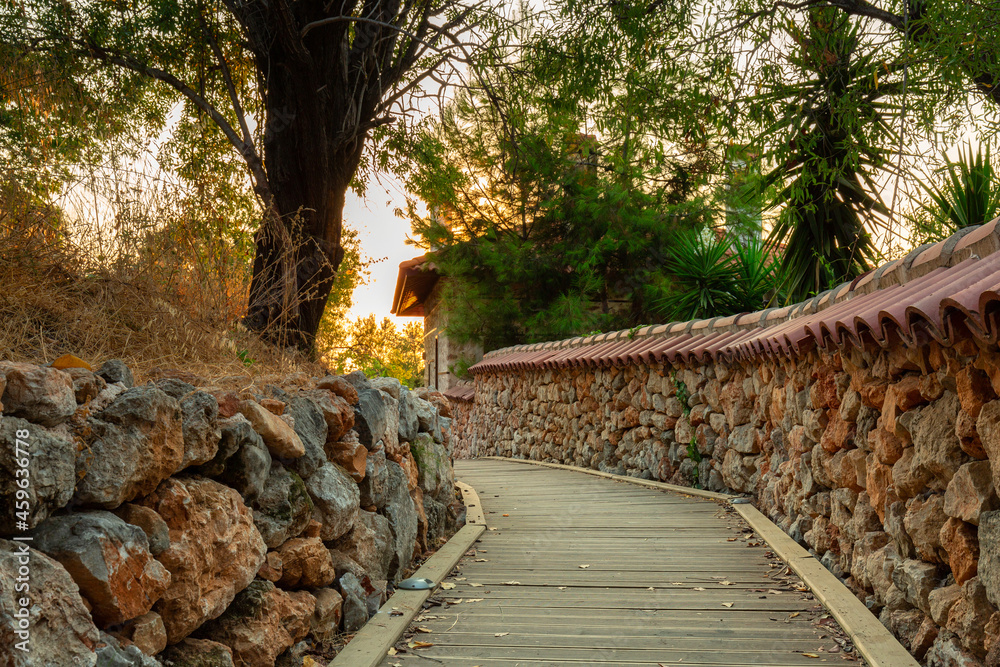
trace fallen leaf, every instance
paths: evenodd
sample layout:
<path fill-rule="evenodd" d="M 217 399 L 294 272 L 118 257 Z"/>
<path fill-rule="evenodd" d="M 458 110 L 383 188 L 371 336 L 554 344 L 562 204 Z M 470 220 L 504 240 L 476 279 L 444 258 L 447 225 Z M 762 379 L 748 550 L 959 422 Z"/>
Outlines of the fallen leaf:
<path fill-rule="evenodd" d="M 468 578 L 464 577 L 454 577 L 453 580 L 456 581 L 464 581 Z"/>
<path fill-rule="evenodd" d="M 518 581 L 511 580 L 511 581 L 502 582 L 504 586 L 505 585 L 510 585 L 512 586 L 517 585 L 521 585 L 522 584 Z"/>
<path fill-rule="evenodd" d="M 398 655 L 397 654 L 397 652 L 395 648 L 391 647 L 387 650 L 387 655 L 392 656 Z"/>
<path fill-rule="evenodd" d="M 800 612 L 795 612 L 791 614 L 790 613 L 789 618 L 794 618 L 799 616 L 800 614 Z"/>
<path fill-rule="evenodd" d="M 414 649 L 428 648 L 433 646 L 435 644 L 428 642 L 414 640 L 407 644 L 408 647 Z"/>
<path fill-rule="evenodd" d="M 820 656 L 816 654 L 810 653 L 804 653 L 802 654 L 804 657 L 813 658 L 819 658 Z"/>
<path fill-rule="evenodd" d="M 454 583 L 448 582 L 444 582 L 441 584 L 441 588 L 445 590 L 450 590 L 456 588 L 456 584 Z"/>
<path fill-rule="evenodd" d="M 504 632 L 500 633 L 495 633 L 494 637 L 501 637 L 509 635 L 509 632 Z"/>
<path fill-rule="evenodd" d="M 650 591 L 655 591 L 655 588 L 651 586 L 646 589 Z"/>
<path fill-rule="evenodd" d="M 578 566 L 581 569 L 586 569 L 590 567 L 590 564 L 582 564 Z"/>
<path fill-rule="evenodd" d="M 489 560 L 484 558 L 478 558 L 473 562 L 489 562 Z"/>
<path fill-rule="evenodd" d="M 734 603 L 730 602 L 726 602 L 728 603 L 722 603 L 722 606 L 724 606 L 728 608 L 733 606 Z"/>
<path fill-rule="evenodd" d="M 559 586 L 558 589 L 561 590 L 565 590 L 568 588 L 565 586 Z"/>
<path fill-rule="evenodd" d="M 469 585 L 472 587 L 481 587 L 484 585 L 480 583 L 470 583 Z"/>
<path fill-rule="evenodd" d="M 483 601 L 483 598 L 471 598 L 466 600 L 466 603 L 473 603 Z"/>
<path fill-rule="evenodd" d="M 694 587 L 693 590 L 698 591 L 704 591 L 707 590 L 703 587 Z"/>
<path fill-rule="evenodd" d="M 685 585 L 681 582 L 672 582 L 671 585 L 676 586 L 680 586 Z"/>
<path fill-rule="evenodd" d="M 506 514 L 506 513 L 501 516 L 505 517 L 509 517 L 509 514 Z"/>
<path fill-rule="evenodd" d="M 736 585 L 733 582 L 726 580 L 720 582 L 720 585 L 729 586 L 731 586 Z"/>
<path fill-rule="evenodd" d="M 425 627 L 419 626 L 414 629 L 418 632 L 425 633 L 430 633 L 433 631 L 430 629 Z"/>

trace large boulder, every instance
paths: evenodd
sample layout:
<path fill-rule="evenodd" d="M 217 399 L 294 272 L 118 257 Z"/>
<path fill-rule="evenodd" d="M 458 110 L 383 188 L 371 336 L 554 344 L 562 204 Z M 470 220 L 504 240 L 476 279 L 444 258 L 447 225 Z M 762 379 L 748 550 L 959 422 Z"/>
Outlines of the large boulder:
<path fill-rule="evenodd" d="M 101 644 L 97 650 L 97 667 L 161 667 L 161 662 L 145 654 L 135 645 L 131 643 L 121 643 L 116 637 L 102 632 L 100 636 Z"/>
<path fill-rule="evenodd" d="M 961 519 L 975 525 L 979 525 L 979 517 L 982 512 L 994 510 L 1000 508 L 1000 500 L 993 485 L 989 461 L 973 461 L 960 467 L 946 488 L 944 510 L 949 516 Z"/>
<path fill-rule="evenodd" d="M 211 461 L 217 453 L 221 435 L 218 419 L 218 402 L 214 396 L 203 391 L 196 390 L 188 393 L 179 399 L 183 417 L 183 428 L 184 456 L 180 467 L 182 469 L 192 465 L 200 465 Z"/>
<path fill-rule="evenodd" d="M 275 548 L 287 540 L 302 533 L 312 520 L 314 507 L 313 502 L 302 479 L 293 472 L 288 470 L 275 460 L 271 465 L 269 475 L 264 484 L 264 491 L 252 502 L 254 522 L 269 549 Z"/>
<path fill-rule="evenodd" d="M 113 513 L 125 522 L 141 529 L 147 537 L 150 552 L 153 556 L 157 556 L 169 547 L 169 530 L 163 518 L 153 510 L 147 507 L 130 503 L 125 503 L 114 510 Z"/>
<path fill-rule="evenodd" d="M 66 421 L 75 413 L 77 406 L 76 397 L 72 377 L 64 371 L 25 363 L 7 362 L 0 362 L 0 376 L 5 378 L 6 389 L 2 389 L 2 408 L 4 414 L 23 418 L 44 426 L 56 426 Z"/>
<path fill-rule="evenodd" d="M 10 667 L 93 667 L 96 662 L 95 649 L 99 640 L 99 634 L 74 581 L 61 565 L 41 552 L 28 547 L 27 543 L 0 540 L 0 640 L 5 652 L 3 664 Z M 17 588 L 30 575 L 29 588 L 26 592 Z M 21 606 L 20 601 L 27 592 L 30 596 L 30 606 Z"/>
<path fill-rule="evenodd" d="M 335 540 L 350 530 L 359 511 L 360 492 L 356 483 L 342 468 L 331 463 L 327 463 L 307 479 L 305 485 L 314 507 L 313 518 L 321 523 L 320 536 L 323 541 Z"/>
<path fill-rule="evenodd" d="M 978 534 L 980 549 L 980 558 L 978 566 L 978 576 L 984 587 L 989 601 L 1000 608 L 1000 510 L 981 513 Z"/>
<path fill-rule="evenodd" d="M 189 637 L 176 644 L 167 648 L 161 656 L 172 667 L 234 667 L 232 649 L 225 645 L 211 640 L 196 639 Z"/>
<path fill-rule="evenodd" d="M 372 512 L 360 511 L 352 529 L 333 544 L 334 548 L 361 565 L 372 579 L 380 580 L 389 579 L 389 570 L 393 557 L 393 534 L 387 518 Z"/>
<path fill-rule="evenodd" d="M 249 400 L 242 400 L 239 405 L 239 411 L 244 415 L 261 437 L 272 455 L 285 459 L 299 458 L 305 454 L 305 447 L 298 435 L 291 426 L 276 415 L 266 409 L 256 402 Z"/>
<path fill-rule="evenodd" d="M 150 554 L 146 535 L 140 528 L 129 524 L 107 511 L 88 511 L 50 518 L 35 531 L 34 543 L 37 548 L 61 563 L 78 585 L 81 593 L 91 604 L 93 617 L 98 626 L 106 627 L 146 614 L 170 585 L 171 575 L 164 566 Z"/>
<path fill-rule="evenodd" d="M 416 397 L 414 393 L 408 389 L 402 388 L 399 395 L 398 438 L 399 442 L 408 442 L 413 440 L 417 435 L 419 428 L 419 422 L 417 414 Z"/>
<path fill-rule="evenodd" d="M 286 592 L 277 588 L 270 581 L 255 580 L 235 598 L 224 614 L 200 628 L 196 634 L 231 647 L 234 665 L 245 667 L 273 667 L 278 656 L 308 634 L 316 605 L 316 599 L 306 591 Z"/>
<path fill-rule="evenodd" d="M 324 448 L 327 441 L 328 429 L 327 422 L 319 406 L 310 398 L 298 396 L 289 399 L 286 405 L 285 414 L 289 415 L 294 421 L 294 429 L 305 449 L 304 455 L 289 462 L 288 466 L 304 479 L 312 474 L 328 461 Z"/>
<path fill-rule="evenodd" d="M 956 420 L 960 406 L 957 394 L 946 390 L 942 397 L 920 410 L 919 415 L 911 429 L 915 453 L 913 464 L 931 473 L 934 478 L 931 487 L 942 491 L 958 469 L 969 460 L 969 456 L 962 450 L 960 441 L 955 431 Z"/>
<path fill-rule="evenodd" d="M 367 453 L 365 467 L 365 476 L 359 485 L 360 495 L 360 503 L 362 507 L 374 507 L 379 510 L 384 506 L 389 497 L 387 459 L 383 448 Z"/>
<path fill-rule="evenodd" d="M 327 459 L 341 467 L 353 478 L 355 482 L 361 483 L 366 475 L 366 465 L 369 452 L 367 448 L 359 442 L 356 431 L 349 431 L 341 440 L 333 442 L 328 441 L 325 448 Z"/>
<path fill-rule="evenodd" d="M 358 434 L 361 443 L 368 449 L 374 449 L 376 444 L 382 439 L 385 433 L 387 420 L 385 404 L 382 393 L 366 385 L 356 386 L 358 393 L 358 403 L 354 406 L 355 422 L 354 429 Z"/>
<path fill-rule="evenodd" d="M 336 580 L 336 572 L 329 551 L 318 537 L 300 538 L 289 539 L 278 550 L 282 565 L 282 574 L 277 583 L 284 589 L 305 588 L 318 588 L 328 586 Z"/>
<path fill-rule="evenodd" d="M 190 472 L 214 478 L 226 485 L 236 489 L 247 502 L 252 502 L 263 492 L 266 481 L 271 472 L 272 458 L 263 440 L 241 413 L 220 422 L 221 436 L 217 454 L 210 462 L 195 468 Z"/>
<path fill-rule="evenodd" d="M 444 493 L 450 494 L 454 486 L 454 474 L 448 453 L 444 445 L 435 441 L 426 434 L 420 434 L 410 445 L 410 450 L 418 470 L 418 484 L 425 494 L 438 499 Z"/>
<path fill-rule="evenodd" d="M 386 505 L 378 512 L 386 517 L 393 535 L 392 552 L 388 575 L 388 579 L 394 581 L 401 577 L 405 569 L 409 567 L 415 551 L 418 526 L 417 514 L 413 501 L 408 492 L 406 474 L 397 462 L 387 461 L 389 494 Z"/>
<path fill-rule="evenodd" d="M 328 390 L 322 389 L 303 391 L 303 395 L 313 401 L 322 413 L 327 426 L 327 442 L 339 440 L 354 427 L 354 411 L 346 399 Z M 354 394 L 356 400 L 356 391 L 350 387 Z"/>
<path fill-rule="evenodd" d="M 0 522 L 0 535 L 12 535 L 33 528 L 71 500 L 76 482 L 75 471 L 76 445 L 65 428 L 47 429 L 14 417 L 3 417 L 0 421 L 0 514 L 6 519 Z M 18 479 L 29 479 L 26 489 L 18 486 Z M 27 478 L 18 472 L 26 462 Z M 18 499 L 18 492 L 26 493 L 28 498 Z"/>
<path fill-rule="evenodd" d="M 76 463 L 77 475 L 76 498 L 80 503 L 112 509 L 123 503 L 151 492 L 161 482 L 179 469 L 184 459 L 184 443 L 182 427 L 182 411 L 177 401 L 152 385 L 127 390 L 119 395 L 105 408 L 87 420 L 86 447 L 78 454 Z"/>
<path fill-rule="evenodd" d="M 172 583 L 155 607 L 163 619 L 169 642 L 174 643 L 184 638 L 207 620 L 217 617 L 229 606 L 236 594 L 250 583 L 265 560 L 266 546 L 254 524 L 253 516 L 237 492 L 212 480 L 199 478 L 171 478 L 160 485 L 155 492 L 140 502 L 164 517 L 170 531 L 170 547 L 160 555 L 159 559 L 172 575 Z"/>

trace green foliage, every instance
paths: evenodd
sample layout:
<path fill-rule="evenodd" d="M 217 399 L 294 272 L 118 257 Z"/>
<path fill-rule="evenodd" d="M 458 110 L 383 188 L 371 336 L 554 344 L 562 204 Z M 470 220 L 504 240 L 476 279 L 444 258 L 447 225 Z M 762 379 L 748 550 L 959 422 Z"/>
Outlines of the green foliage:
<path fill-rule="evenodd" d="M 323 358 L 333 371 L 340 374 L 354 370 L 361 370 L 369 377 L 395 377 L 408 387 L 413 388 L 422 385 L 423 363 L 423 325 L 419 322 L 408 322 L 401 330 L 386 316 L 380 323 L 373 314 L 366 317 L 361 317 L 346 327 L 346 337 L 344 346 L 330 345 L 330 341 L 325 341 L 324 346 L 326 353 Z"/>
<path fill-rule="evenodd" d="M 673 241 L 665 267 L 669 275 L 669 287 L 665 294 L 656 301 L 656 309 L 668 320 L 680 321 L 729 315 L 760 310 L 776 299 L 781 281 L 779 264 L 761 241 L 755 238 L 737 238 L 731 235 L 718 235 L 710 231 L 678 234 Z"/>
<path fill-rule="evenodd" d="M 1000 215 L 1000 187 L 991 159 L 989 146 L 979 147 L 973 156 L 971 144 L 964 149 L 960 149 L 958 162 L 949 162 L 937 172 L 939 182 L 923 185 L 931 201 L 922 205 L 924 215 L 917 218 L 915 231 L 919 241 L 923 243 L 943 240 L 960 229 L 985 223 Z"/>
<path fill-rule="evenodd" d="M 449 365 L 448 370 L 451 373 L 460 380 L 472 380 L 472 376 L 469 372 L 469 368 L 477 362 L 477 360 L 473 358 L 463 356 L 453 364 Z"/>

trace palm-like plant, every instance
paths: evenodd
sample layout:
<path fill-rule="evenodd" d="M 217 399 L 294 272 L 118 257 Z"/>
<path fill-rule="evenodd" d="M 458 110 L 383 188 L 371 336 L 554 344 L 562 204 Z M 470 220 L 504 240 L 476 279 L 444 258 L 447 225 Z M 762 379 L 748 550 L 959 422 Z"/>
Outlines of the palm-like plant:
<path fill-rule="evenodd" d="M 922 205 L 924 215 L 916 224 L 918 238 L 922 242 L 931 242 L 944 239 L 960 229 L 985 223 L 1000 215 L 1000 189 L 996 182 L 996 174 L 992 164 L 989 147 L 979 147 L 973 156 L 971 144 L 964 150 L 960 148 L 958 162 L 948 161 L 940 171 L 941 183 L 923 186 L 931 201 Z"/>

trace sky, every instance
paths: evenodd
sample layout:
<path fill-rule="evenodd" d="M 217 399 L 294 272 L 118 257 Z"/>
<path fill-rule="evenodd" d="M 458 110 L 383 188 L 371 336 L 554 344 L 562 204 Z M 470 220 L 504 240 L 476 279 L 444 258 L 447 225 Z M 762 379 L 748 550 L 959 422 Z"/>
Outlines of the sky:
<path fill-rule="evenodd" d="M 399 327 L 420 318 L 398 317 L 390 314 L 399 263 L 424 253 L 421 249 L 404 244 L 410 230 L 408 221 L 395 216 L 394 209 L 405 209 L 405 197 L 401 184 L 389 177 L 381 176 L 380 182 L 370 181 L 364 199 L 353 192 L 348 193 L 344 216 L 345 226 L 359 230 L 363 255 L 378 261 L 370 267 L 368 283 L 357 288 L 353 296 L 353 305 L 349 312 L 351 320 L 374 313 L 378 321 L 387 316 Z"/>

